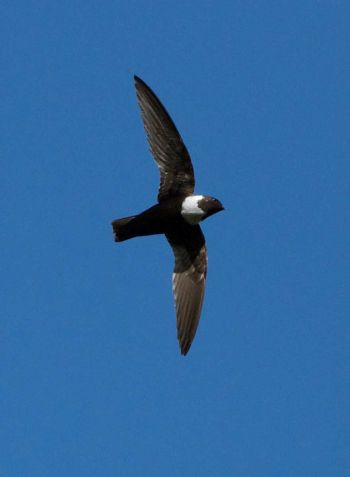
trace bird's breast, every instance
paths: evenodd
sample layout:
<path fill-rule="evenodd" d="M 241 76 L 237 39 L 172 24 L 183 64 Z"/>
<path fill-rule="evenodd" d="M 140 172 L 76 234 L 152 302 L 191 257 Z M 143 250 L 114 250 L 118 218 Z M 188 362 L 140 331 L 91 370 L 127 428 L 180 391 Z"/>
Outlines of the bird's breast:
<path fill-rule="evenodd" d="M 203 195 L 195 195 L 186 197 L 182 203 L 181 208 L 181 214 L 186 222 L 192 225 L 197 225 L 203 218 L 206 212 L 200 208 L 198 204 L 203 199 Z"/>

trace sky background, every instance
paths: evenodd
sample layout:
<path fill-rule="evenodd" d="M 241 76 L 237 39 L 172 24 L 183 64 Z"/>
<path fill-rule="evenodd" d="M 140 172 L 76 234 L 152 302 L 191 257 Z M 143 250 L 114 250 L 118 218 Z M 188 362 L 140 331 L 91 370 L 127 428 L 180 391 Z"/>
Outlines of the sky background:
<path fill-rule="evenodd" d="M 102 1 L 3 1 L 0 10 L 1 92 L 0 120 L 1 195 L 0 446 L 0 473 L 1 477 L 177 476 L 318 476 L 350 476 L 350 325 L 349 183 L 350 173 L 350 7 L 347 1 Z M 141 238 L 115 245 L 110 220 L 139 212 L 155 203 L 159 178 L 146 141 L 132 83 L 135 72 L 154 89 L 170 112 L 190 152 L 196 172 L 196 191 L 220 198 L 226 210 L 203 223 L 209 254 L 207 290 L 199 329 L 189 355 L 181 357 L 177 343 L 171 281 L 173 255 L 163 236 Z"/>

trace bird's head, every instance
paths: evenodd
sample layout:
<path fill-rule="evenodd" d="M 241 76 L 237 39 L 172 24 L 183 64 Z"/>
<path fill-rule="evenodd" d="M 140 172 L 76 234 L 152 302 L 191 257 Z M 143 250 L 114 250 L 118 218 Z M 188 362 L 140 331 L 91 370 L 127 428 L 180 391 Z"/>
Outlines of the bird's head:
<path fill-rule="evenodd" d="M 223 210 L 224 210 L 224 208 L 221 202 L 217 199 L 213 197 L 209 196 L 203 196 L 203 198 L 202 199 L 198 201 L 198 207 L 204 211 L 204 215 L 202 219 L 203 220 L 204 220 L 210 216 L 215 214 Z"/>
<path fill-rule="evenodd" d="M 210 196 L 196 195 L 187 197 L 182 204 L 181 214 L 188 223 L 193 224 L 197 224 L 212 215 L 225 209 L 224 208 L 220 201 Z"/>

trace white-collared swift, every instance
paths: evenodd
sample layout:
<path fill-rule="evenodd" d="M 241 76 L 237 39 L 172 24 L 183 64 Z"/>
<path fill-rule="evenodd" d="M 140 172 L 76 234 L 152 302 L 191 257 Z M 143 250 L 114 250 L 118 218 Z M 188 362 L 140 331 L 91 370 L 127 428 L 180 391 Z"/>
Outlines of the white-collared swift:
<path fill-rule="evenodd" d="M 175 125 L 165 108 L 152 90 L 138 77 L 134 75 L 137 97 L 151 152 L 158 166 L 160 173 L 160 184 L 157 204 L 141 213 L 113 221 L 112 225 L 116 242 L 124 241 L 134 237 L 158 234 L 164 234 L 172 248 L 175 258 L 175 265 L 172 279 L 177 321 L 177 334 L 182 355 L 186 355 L 193 341 L 199 322 L 204 295 L 207 270 L 207 253 L 204 236 L 199 224 L 208 217 L 225 209 L 220 201 L 210 196 L 194 195 L 195 179 L 191 158 Z"/>

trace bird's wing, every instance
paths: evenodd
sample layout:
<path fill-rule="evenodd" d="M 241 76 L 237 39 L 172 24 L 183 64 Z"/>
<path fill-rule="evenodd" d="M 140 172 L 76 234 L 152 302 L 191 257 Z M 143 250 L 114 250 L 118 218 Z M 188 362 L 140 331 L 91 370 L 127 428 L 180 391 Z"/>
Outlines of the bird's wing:
<path fill-rule="evenodd" d="M 175 125 L 164 107 L 150 88 L 138 77 L 134 76 L 138 102 L 140 107 L 145 128 L 152 153 L 160 171 L 160 186 L 158 196 L 159 201 L 170 197 L 182 195 L 189 195 L 193 192 L 195 183 L 193 167 L 190 156 Z"/>
<path fill-rule="evenodd" d="M 207 268 L 207 254 L 204 236 L 199 225 L 193 226 L 185 224 L 174 232 L 166 233 L 166 236 L 173 250 L 175 257 L 175 266 L 173 274 L 173 291 L 176 309 L 177 327 L 177 333 L 182 355 L 186 355 L 194 338 L 200 318 L 201 310 L 204 296 Z"/>

